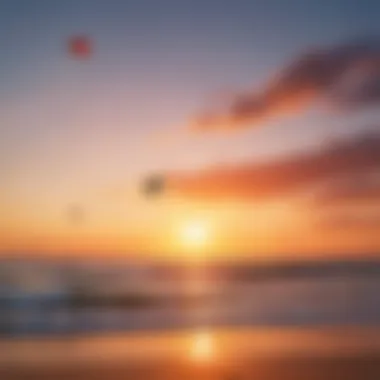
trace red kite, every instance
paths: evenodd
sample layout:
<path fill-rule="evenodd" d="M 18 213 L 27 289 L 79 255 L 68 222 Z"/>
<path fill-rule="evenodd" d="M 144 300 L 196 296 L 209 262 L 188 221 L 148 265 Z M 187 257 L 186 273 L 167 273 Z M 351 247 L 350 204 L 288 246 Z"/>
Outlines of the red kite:
<path fill-rule="evenodd" d="M 87 59 L 91 57 L 92 53 L 92 44 L 90 39 L 84 36 L 74 36 L 69 39 L 68 46 L 69 52 L 74 58 L 81 59 Z"/>

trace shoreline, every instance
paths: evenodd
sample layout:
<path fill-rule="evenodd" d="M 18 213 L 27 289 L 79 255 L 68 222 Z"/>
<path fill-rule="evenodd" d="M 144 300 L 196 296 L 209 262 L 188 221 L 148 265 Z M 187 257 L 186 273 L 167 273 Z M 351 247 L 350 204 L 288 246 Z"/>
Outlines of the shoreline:
<path fill-rule="evenodd" d="M 211 329 L 199 327 L 192 329 L 184 329 L 176 331 L 142 332 L 99 334 L 94 334 L 66 337 L 51 337 L 7 339 L 0 339 L 0 368 L 26 367 L 43 367 L 50 366 L 87 364 L 96 363 L 101 364 L 171 360 L 180 361 L 191 361 L 191 354 L 198 342 L 206 336 L 213 346 L 213 356 L 219 360 L 226 357 L 229 361 L 235 358 L 253 357 L 262 359 L 280 356 L 281 357 L 296 358 L 312 356 L 324 357 L 369 354 L 380 355 L 380 328 L 333 328 L 272 328 L 266 329 L 244 328 L 229 328 Z"/>

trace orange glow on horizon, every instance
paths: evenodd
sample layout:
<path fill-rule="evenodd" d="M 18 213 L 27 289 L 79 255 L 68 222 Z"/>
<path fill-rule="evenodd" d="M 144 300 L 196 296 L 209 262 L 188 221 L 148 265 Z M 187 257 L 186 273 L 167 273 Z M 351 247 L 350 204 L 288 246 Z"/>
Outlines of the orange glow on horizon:
<path fill-rule="evenodd" d="M 0 255 L 13 252 L 38 253 L 49 255 L 62 254 L 77 256 L 119 255 L 127 257 L 131 254 L 154 259 L 172 260 L 186 262 L 223 259 L 238 260 L 242 259 L 293 258 L 334 256 L 356 251 L 362 252 L 379 250 L 380 246 L 377 234 L 373 231 L 325 231 L 312 224 L 312 212 L 308 210 L 298 210 L 291 203 L 282 205 L 278 203 L 272 205 L 258 204 L 250 208 L 233 204 L 217 208 L 198 207 L 195 213 L 193 205 L 181 204 L 170 205 L 169 203 L 143 214 L 144 207 L 139 214 L 131 209 L 127 221 L 111 213 L 98 215 L 92 210 L 82 224 L 69 224 L 64 220 L 48 215 L 44 218 L 34 210 L 26 217 L 20 213 L 12 212 L 13 222 L 5 220 L 0 224 Z"/>

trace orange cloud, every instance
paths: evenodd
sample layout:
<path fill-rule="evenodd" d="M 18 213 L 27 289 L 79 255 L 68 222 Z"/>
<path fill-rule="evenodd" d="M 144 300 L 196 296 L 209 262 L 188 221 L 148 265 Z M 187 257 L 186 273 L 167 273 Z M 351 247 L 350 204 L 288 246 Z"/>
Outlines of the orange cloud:
<path fill-rule="evenodd" d="M 356 214 L 338 213 L 334 215 L 330 215 L 320 219 L 319 226 L 325 229 L 336 231 L 340 230 L 346 232 L 353 232 L 356 234 L 363 231 L 369 233 L 375 232 L 379 230 L 380 226 L 380 215 Z"/>
<path fill-rule="evenodd" d="M 344 181 L 327 186 L 324 191 L 317 195 L 316 200 L 316 205 L 324 207 L 341 205 L 346 206 L 352 205 L 354 206 L 369 203 L 373 204 L 374 202 L 380 204 L 380 183 L 378 179 L 367 179 L 362 176 L 355 176 L 348 181 Z"/>
<path fill-rule="evenodd" d="M 264 163 L 245 163 L 240 165 L 213 167 L 198 171 L 170 173 L 166 174 L 159 190 L 177 194 L 186 198 L 204 200 L 221 200 L 225 199 L 244 200 L 266 199 L 291 194 L 328 181 L 334 180 L 340 176 L 345 177 L 365 172 L 370 172 L 380 168 L 380 134 L 368 133 L 349 140 L 341 141 L 331 144 L 322 150 L 308 153 L 295 155 L 276 161 Z"/>
<path fill-rule="evenodd" d="M 318 50 L 302 55 L 287 67 L 262 90 L 258 92 L 242 93 L 236 96 L 229 106 L 221 112 L 207 112 L 196 117 L 190 124 L 190 129 L 199 131 L 227 129 L 233 129 L 249 125 L 254 125 L 270 117 L 280 116 L 287 113 L 295 113 L 303 110 L 320 98 L 334 102 L 342 107 L 362 106 L 380 101 L 380 39 L 374 39 Z"/>

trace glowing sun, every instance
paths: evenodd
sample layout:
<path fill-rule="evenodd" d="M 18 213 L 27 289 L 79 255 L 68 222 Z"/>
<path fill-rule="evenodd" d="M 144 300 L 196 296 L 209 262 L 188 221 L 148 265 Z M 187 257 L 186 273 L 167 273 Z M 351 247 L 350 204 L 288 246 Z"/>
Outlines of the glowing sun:
<path fill-rule="evenodd" d="M 193 221 L 186 224 L 182 227 L 181 234 L 181 239 L 183 243 L 186 247 L 199 247 L 203 246 L 207 243 L 208 237 L 208 231 L 207 226 L 203 223 L 199 221 Z"/>

